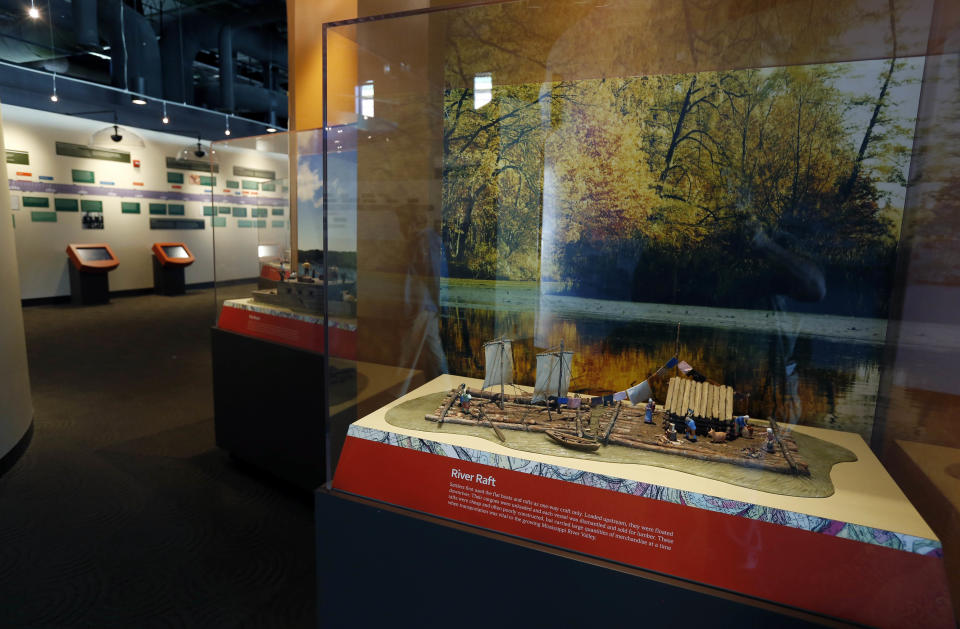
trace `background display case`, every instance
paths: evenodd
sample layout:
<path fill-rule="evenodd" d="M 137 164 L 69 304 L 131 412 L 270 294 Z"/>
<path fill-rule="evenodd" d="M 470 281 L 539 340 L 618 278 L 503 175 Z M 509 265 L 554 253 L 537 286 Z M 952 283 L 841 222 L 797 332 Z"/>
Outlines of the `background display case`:
<path fill-rule="evenodd" d="M 949 367 L 958 351 L 955 171 L 959 13 L 946 2 L 873 2 L 676 5 L 525 1 L 426 10 L 326 25 L 323 37 L 326 124 L 317 160 L 298 159 L 298 179 L 320 178 L 326 257 L 354 257 L 356 273 L 356 360 L 408 374 L 388 405 L 356 401 L 357 417 L 343 443 L 332 430 L 327 459 L 337 476 L 318 502 L 321 597 L 350 596 L 323 572 L 345 569 L 346 550 L 376 545 L 375 562 L 408 566 L 410 554 L 434 552 L 425 534 L 407 548 L 395 537 L 370 540 L 322 517 L 321 509 L 370 523 L 385 512 L 427 521 L 473 566 L 472 534 L 591 560 L 639 570 L 633 587 L 657 578 L 729 600 L 874 625 L 952 626 L 957 568 L 958 434 L 951 424 L 959 394 Z M 547 406 L 522 405 L 530 395 L 547 397 Z M 446 578 L 423 565 L 423 578 Z M 380 388 L 371 373 L 362 386 Z"/>

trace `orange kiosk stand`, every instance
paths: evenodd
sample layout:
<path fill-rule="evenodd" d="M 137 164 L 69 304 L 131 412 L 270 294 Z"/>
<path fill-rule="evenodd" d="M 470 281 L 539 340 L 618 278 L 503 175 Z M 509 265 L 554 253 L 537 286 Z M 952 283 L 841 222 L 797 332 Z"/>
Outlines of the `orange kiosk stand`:
<path fill-rule="evenodd" d="M 195 261 L 195 258 L 183 242 L 160 242 L 152 244 L 155 293 L 166 295 L 180 295 L 185 293 L 184 269 Z"/>
<path fill-rule="evenodd" d="M 108 273 L 119 266 L 119 261 L 109 245 L 101 243 L 95 244 L 68 244 L 66 251 L 69 261 L 71 292 L 71 300 L 73 304 L 88 305 L 109 303 L 109 288 Z"/>

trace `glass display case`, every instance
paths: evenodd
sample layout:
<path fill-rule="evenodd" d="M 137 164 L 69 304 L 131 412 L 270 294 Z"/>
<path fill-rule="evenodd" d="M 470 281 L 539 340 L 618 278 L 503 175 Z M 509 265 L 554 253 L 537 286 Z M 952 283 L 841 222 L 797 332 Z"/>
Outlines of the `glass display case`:
<path fill-rule="evenodd" d="M 379 367 L 357 382 L 356 417 L 344 442 L 332 436 L 328 462 L 337 466 L 334 490 L 838 619 L 876 625 L 953 626 L 949 589 L 958 594 L 960 435 L 952 426 L 960 389 L 948 366 L 960 350 L 955 182 L 960 15 L 939 2 L 709 3 L 705 5 L 523 0 L 431 9 L 328 24 L 323 33 L 326 125 L 313 174 L 321 180 L 327 261 L 351 259 L 356 300 L 355 361 Z M 392 393 L 392 402 L 359 399 L 364 386 Z"/>

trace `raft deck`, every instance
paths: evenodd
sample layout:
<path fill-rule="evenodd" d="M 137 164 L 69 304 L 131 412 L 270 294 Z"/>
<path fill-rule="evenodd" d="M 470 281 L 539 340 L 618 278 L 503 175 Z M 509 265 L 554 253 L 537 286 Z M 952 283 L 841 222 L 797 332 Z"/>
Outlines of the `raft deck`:
<path fill-rule="evenodd" d="M 809 476 L 809 466 L 798 450 L 796 442 L 773 422 L 750 419 L 755 428 L 753 437 L 740 437 L 729 442 L 713 443 L 708 436 L 699 436 L 696 442 L 688 441 L 680 431 L 675 442 L 667 438 L 664 427 L 666 421 L 676 422 L 663 407 L 657 407 L 651 425 L 644 422 L 645 410 L 643 405 L 633 406 L 626 404 L 602 407 L 591 407 L 586 403 L 578 410 L 563 408 L 558 412 L 543 405 L 529 403 L 529 397 L 505 395 L 502 410 L 498 403 L 500 394 L 471 388 L 469 392 L 473 398 L 467 414 L 456 404 L 450 404 L 456 394 L 456 390 L 449 391 L 433 413 L 425 416 L 426 421 L 443 422 L 489 428 L 491 423 L 501 429 L 534 432 L 553 430 L 574 431 L 578 415 L 585 436 L 595 438 L 607 444 L 672 454 L 700 460 L 719 462 L 782 473 Z M 773 428 L 779 445 L 772 454 L 764 450 L 766 427 Z M 602 456 L 602 448 L 597 452 Z"/>

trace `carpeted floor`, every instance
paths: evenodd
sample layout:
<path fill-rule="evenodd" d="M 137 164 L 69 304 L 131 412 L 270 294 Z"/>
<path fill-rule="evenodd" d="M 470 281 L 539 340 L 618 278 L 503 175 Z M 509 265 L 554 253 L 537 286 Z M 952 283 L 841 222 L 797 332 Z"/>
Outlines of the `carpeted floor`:
<path fill-rule="evenodd" d="M 215 321 L 217 299 L 246 295 L 250 287 L 237 286 L 215 295 L 213 290 L 194 290 L 181 297 L 147 296 L 116 298 L 109 305 L 78 308 L 66 305 L 26 307 L 24 314 L 35 414 L 34 438 L 25 454 L 0 480 L 0 627 L 144 627 L 311 627 L 315 625 L 314 557 L 311 495 L 299 493 L 243 467 L 214 445 L 209 328 Z"/>

